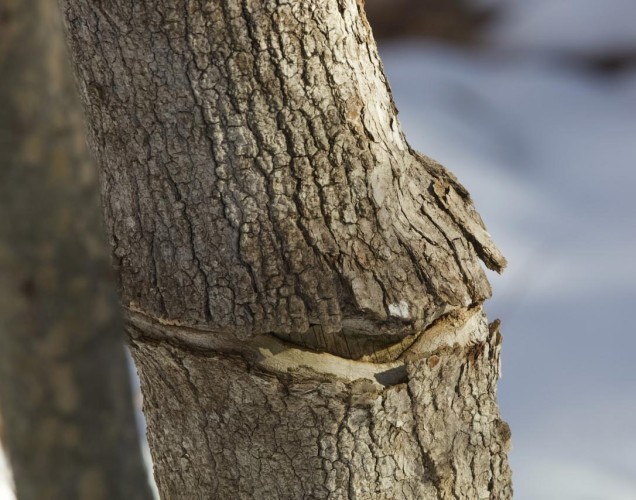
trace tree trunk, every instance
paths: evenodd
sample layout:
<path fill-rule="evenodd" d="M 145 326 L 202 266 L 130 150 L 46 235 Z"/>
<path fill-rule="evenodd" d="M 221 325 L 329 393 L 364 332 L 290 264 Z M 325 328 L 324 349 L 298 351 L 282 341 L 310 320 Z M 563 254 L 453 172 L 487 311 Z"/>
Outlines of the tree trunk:
<path fill-rule="evenodd" d="M 98 202 L 96 169 L 88 161 L 80 109 L 67 60 L 60 17 L 53 0 L 0 0 L 0 410 L 4 426 L 2 439 L 12 467 L 17 496 L 20 500 L 119 499 L 151 499 L 152 495 L 141 456 L 123 342 L 123 324 L 111 280 Z"/>
<path fill-rule="evenodd" d="M 506 498 L 512 494 L 506 455 L 510 435 L 495 402 L 500 336 L 495 325 L 489 330 L 480 305 L 491 293 L 478 259 L 499 272 L 506 264 L 489 237 L 464 188 L 442 166 L 410 149 L 404 138 L 361 3 L 355 0 L 287 1 L 240 0 L 135 2 L 63 0 L 77 75 L 88 115 L 92 145 L 100 162 L 105 213 L 135 358 L 141 376 L 157 483 L 163 498 Z"/>

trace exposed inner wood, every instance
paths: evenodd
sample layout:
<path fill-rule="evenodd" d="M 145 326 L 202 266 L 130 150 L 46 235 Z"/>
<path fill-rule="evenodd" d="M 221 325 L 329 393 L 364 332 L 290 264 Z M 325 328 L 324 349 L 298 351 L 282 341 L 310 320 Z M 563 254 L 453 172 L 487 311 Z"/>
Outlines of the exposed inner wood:
<path fill-rule="evenodd" d="M 401 360 L 405 358 L 412 359 L 426 355 L 444 346 L 467 345 L 483 340 L 470 336 L 475 332 L 481 332 L 475 326 L 475 322 L 486 321 L 481 306 L 472 309 L 455 311 L 439 319 L 424 331 L 407 337 L 397 343 L 381 343 L 374 338 L 341 337 L 343 343 L 335 346 L 322 343 L 334 339 L 324 336 L 306 337 L 294 342 L 300 335 L 291 335 L 291 341 L 274 334 L 261 334 L 246 340 L 238 340 L 233 334 L 217 330 L 209 330 L 183 326 L 148 316 L 139 311 L 128 310 L 126 314 L 129 332 L 132 338 L 169 342 L 199 351 L 210 351 L 242 354 L 253 360 L 258 359 L 259 364 L 282 364 L 284 372 L 288 366 L 305 364 L 316 365 L 316 370 L 321 371 L 330 359 L 336 364 L 350 359 L 364 364 L 343 362 L 345 366 L 359 366 L 368 365 L 370 370 L 375 373 L 384 372 L 402 364 Z M 272 353 L 278 354 L 282 352 L 288 361 L 272 360 Z M 364 377 L 368 370 L 363 370 L 358 374 L 354 371 L 355 377 Z"/>
<path fill-rule="evenodd" d="M 244 351 L 196 349 L 143 336 L 132 340 L 133 354 L 140 371 L 156 478 L 163 498 L 316 499 L 410 500 L 414 499 L 511 499 L 510 472 L 506 456 L 510 446 L 510 430 L 499 414 L 495 392 L 499 372 L 500 335 L 496 323 L 489 329 L 481 312 L 469 323 L 470 337 L 476 340 L 465 345 L 441 346 L 437 350 L 383 365 L 339 359 L 332 363 L 329 354 L 308 353 L 275 342 L 262 344 L 255 339 L 260 356 L 250 356 Z M 399 369 L 399 376 L 376 371 L 391 366 Z M 283 362 L 271 364 L 282 353 Z"/>

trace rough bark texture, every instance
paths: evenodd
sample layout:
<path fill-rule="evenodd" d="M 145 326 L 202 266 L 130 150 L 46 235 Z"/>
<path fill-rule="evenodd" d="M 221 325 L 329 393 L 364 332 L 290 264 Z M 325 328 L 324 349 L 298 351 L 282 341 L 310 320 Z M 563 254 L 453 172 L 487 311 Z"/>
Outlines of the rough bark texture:
<path fill-rule="evenodd" d="M 151 2 L 62 0 L 78 79 L 88 114 L 93 148 L 100 161 L 107 225 L 146 397 L 150 437 L 160 490 L 165 498 L 223 498 L 235 493 L 245 498 L 370 498 L 417 497 L 506 498 L 510 492 L 503 433 L 494 401 L 497 343 L 466 327 L 491 291 L 478 259 L 497 271 L 506 266 L 462 186 L 442 166 L 410 149 L 404 138 L 363 9 L 357 0 L 155 0 Z M 393 443 L 391 422 L 396 420 L 408 430 Z M 487 355 L 474 357 L 469 342 L 476 337 Z M 437 352 L 439 368 L 432 367 L 430 353 Z M 457 403 L 445 401 L 454 393 Z"/>
<path fill-rule="evenodd" d="M 48 0 L 0 0 L 0 411 L 3 420 L 2 441 L 11 462 L 17 497 L 21 500 L 77 499 L 96 500 L 152 498 L 139 446 L 123 344 L 123 327 L 110 274 L 99 210 L 96 169 L 88 161 L 80 109 L 70 75 L 59 13 L 55 2 Z"/>

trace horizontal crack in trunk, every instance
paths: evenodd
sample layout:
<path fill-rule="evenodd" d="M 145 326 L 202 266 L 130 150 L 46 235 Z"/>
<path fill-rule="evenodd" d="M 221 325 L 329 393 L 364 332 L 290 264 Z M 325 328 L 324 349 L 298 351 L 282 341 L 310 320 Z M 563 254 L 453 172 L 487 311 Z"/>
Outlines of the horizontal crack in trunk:
<path fill-rule="evenodd" d="M 238 339 L 235 333 L 169 324 L 138 311 L 127 309 L 126 317 L 129 333 L 133 341 L 168 342 L 197 351 L 239 355 L 262 370 L 275 373 L 304 372 L 311 374 L 333 376 L 348 381 L 368 379 L 379 387 L 398 384 L 406 380 L 405 364 L 429 356 L 446 347 L 466 346 L 482 342 L 486 339 L 477 336 L 488 329 L 476 328 L 478 322 L 485 321 L 481 305 L 471 308 L 454 311 L 441 318 L 424 331 L 407 337 L 397 344 L 386 346 L 355 359 L 323 351 L 319 351 L 285 340 L 274 334 L 264 334 L 245 340 Z"/>

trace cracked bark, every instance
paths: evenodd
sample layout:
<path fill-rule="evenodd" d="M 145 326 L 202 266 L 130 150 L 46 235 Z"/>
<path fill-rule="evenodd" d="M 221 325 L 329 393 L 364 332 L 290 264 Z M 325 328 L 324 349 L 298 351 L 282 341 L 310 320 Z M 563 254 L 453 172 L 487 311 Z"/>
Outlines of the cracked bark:
<path fill-rule="evenodd" d="M 77 78 L 88 116 L 92 146 L 100 164 L 105 215 L 135 358 L 141 377 L 157 482 L 164 498 L 453 498 L 507 498 L 511 494 L 506 452 L 510 435 L 500 419 L 495 399 L 500 335 L 489 333 L 480 305 L 491 293 L 479 261 L 500 272 L 506 263 L 492 242 L 465 189 L 442 166 L 411 149 L 405 141 L 361 1 L 288 2 L 284 0 L 160 0 L 149 2 L 62 0 Z"/>
<path fill-rule="evenodd" d="M 152 498 L 139 444 L 123 342 L 123 324 L 110 271 L 98 201 L 97 169 L 91 164 L 85 142 L 80 105 L 72 81 L 59 12 L 54 0 L 0 0 L 0 403 L 2 443 L 10 461 L 19 500 L 116 499 L 146 500 Z"/>

